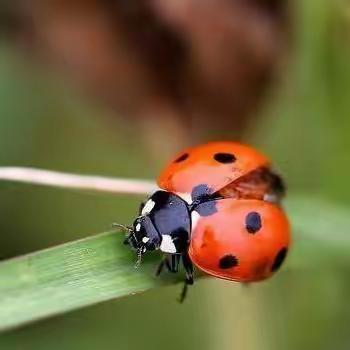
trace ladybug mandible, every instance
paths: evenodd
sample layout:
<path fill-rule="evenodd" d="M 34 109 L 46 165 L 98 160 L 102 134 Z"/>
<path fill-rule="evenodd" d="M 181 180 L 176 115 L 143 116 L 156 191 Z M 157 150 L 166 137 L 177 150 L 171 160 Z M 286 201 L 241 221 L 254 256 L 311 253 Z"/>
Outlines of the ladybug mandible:
<path fill-rule="evenodd" d="M 129 231 L 125 242 L 137 253 L 139 263 L 146 252 L 159 250 L 165 253 L 157 271 L 158 276 L 165 266 L 170 272 L 177 272 L 181 262 L 186 272 L 185 284 L 181 297 L 181 301 L 185 298 L 187 286 L 193 284 L 193 264 L 209 275 L 224 279 L 241 282 L 251 282 L 266 279 L 279 269 L 287 254 L 290 242 L 289 223 L 280 203 L 285 191 L 282 179 L 272 171 L 268 158 L 250 146 L 234 142 L 215 142 L 187 149 L 180 153 L 162 171 L 157 182 L 160 189 L 155 192 L 141 206 L 139 214 Z"/>

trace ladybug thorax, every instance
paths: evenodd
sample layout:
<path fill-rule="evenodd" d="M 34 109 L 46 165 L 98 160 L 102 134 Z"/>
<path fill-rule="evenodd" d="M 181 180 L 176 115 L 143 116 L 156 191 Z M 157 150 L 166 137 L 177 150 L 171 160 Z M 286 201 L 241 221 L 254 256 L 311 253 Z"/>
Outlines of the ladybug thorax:
<path fill-rule="evenodd" d="M 191 224 L 191 219 L 188 204 L 176 194 L 166 191 L 159 190 L 149 197 L 140 210 L 140 216 L 134 220 L 132 231 L 128 238 L 129 244 L 136 250 L 141 251 L 141 253 L 158 249 L 166 253 L 175 254 L 181 254 L 188 249 Z"/>

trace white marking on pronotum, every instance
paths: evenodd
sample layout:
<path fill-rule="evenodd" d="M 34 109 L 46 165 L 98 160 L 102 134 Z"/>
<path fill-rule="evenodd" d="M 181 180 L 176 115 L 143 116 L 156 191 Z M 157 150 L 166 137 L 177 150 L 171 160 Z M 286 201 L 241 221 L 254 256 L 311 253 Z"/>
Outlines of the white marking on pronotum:
<path fill-rule="evenodd" d="M 149 199 L 145 204 L 143 208 L 141 213 L 142 215 L 146 215 L 150 213 L 154 207 L 155 206 L 155 202 L 151 199 Z"/>
<path fill-rule="evenodd" d="M 141 227 L 141 225 L 142 224 L 138 223 L 135 228 L 136 231 L 140 231 Z"/>
<path fill-rule="evenodd" d="M 177 253 L 176 248 L 170 235 L 162 235 L 162 241 L 160 246 L 160 250 L 166 253 Z"/>
<path fill-rule="evenodd" d="M 200 214 L 196 211 L 192 211 L 191 216 L 191 231 L 193 232 L 196 227 L 198 222 L 200 218 Z"/>
<path fill-rule="evenodd" d="M 175 193 L 186 202 L 189 204 L 192 204 L 193 200 L 192 202 L 192 197 L 190 193 L 182 193 L 178 192 L 180 193 Z"/>
<path fill-rule="evenodd" d="M 149 237 L 143 237 L 142 240 L 143 243 L 147 243 L 150 239 Z"/>

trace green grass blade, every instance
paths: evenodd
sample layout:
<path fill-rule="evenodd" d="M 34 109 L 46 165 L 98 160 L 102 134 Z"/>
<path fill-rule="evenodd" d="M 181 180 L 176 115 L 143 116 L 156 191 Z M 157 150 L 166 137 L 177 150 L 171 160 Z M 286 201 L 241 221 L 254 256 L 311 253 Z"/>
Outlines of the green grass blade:
<path fill-rule="evenodd" d="M 104 233 L 85 239 L 69 243 L 3 262 L 0 266 L 0 331 L 7 330 L 46 317 L 59 314 L 85 306 L 111 299 L 138 293 L 159 285 L 173 283 L 179 276 L 166 276 L 160 279 L 154 277 L 155 262 L 147 257 L 140 268 L 134 269 L 135 256 L 122 242 L 125 234 L 117 233 Z"/>
<path fill-rule="evenodd" d="M 105 233 L 3 262 L 0 265 L 0 331 L 11 329 L 33 321 L 115 298 L 131 295 L 159 286 L 174 283 L 182 277 L 171 274 L 166 274 L 157 280 L 154 276 L 155 262 L 156 257 L 148 256 L 139 269 L 134 269 L 135 255 L 122 244 L 124 235 L 120 233 Z M 292 197 L 287 202 L 287 210 L 292 222 L 294 242 L 292 252 L 287 264 L 287 269 L 296 269 L 319 268 L 322 264 L 329 266 L 330 261 L 350 265 L 350 236 L 349 232 L 350 220 L 347 209 L 318 199 L 311 199 L 307 197 Z"/>

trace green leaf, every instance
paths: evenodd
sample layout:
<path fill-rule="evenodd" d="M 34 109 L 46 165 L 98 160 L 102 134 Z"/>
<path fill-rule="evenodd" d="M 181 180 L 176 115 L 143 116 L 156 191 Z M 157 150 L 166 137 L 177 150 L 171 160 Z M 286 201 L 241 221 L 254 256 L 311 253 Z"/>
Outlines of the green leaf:
<path fill-rule="evenodd" d="M 172 284 L 182 279 L 182 276 L 167 274 L 158 279 L 154 277 L 155 260 L 160 258 L 157 254 L 146 257 L 139 270 L 134 268 L 135 256 L 123 243 L 124 234 L 110 232 L 69 243 L 3 262 L 0 265 L 0 330 L 4 331 L 40 319 L 108 300 L 138 293 L 158 286 Z M 316 198 L 296 196 L 287 200 L 287 211 L 291 218 L 293 230 L 293 248 L 284 270 L 320 268 L 320 265 L 328 266 L 332 263 L 350 264 L 350 237 L 349 233 L 350 221 L 347 209 Z"/>
<path fill-rule="evenodd" d="M 110 232 L 55 247 L 0 263 L 0 330 L 6 330 L 46 317 L 59 314 L 114 298 L 135 294 L 157 286 L 173 283 L 180 277 L 167 274 L 161 278 L 154 278 L 154 270 L 157 265 L 151 257 L 146 257 L 143 263 L 138 269 L 134 269 L 135 255 L 123 244 L 124 234 Z"/>

